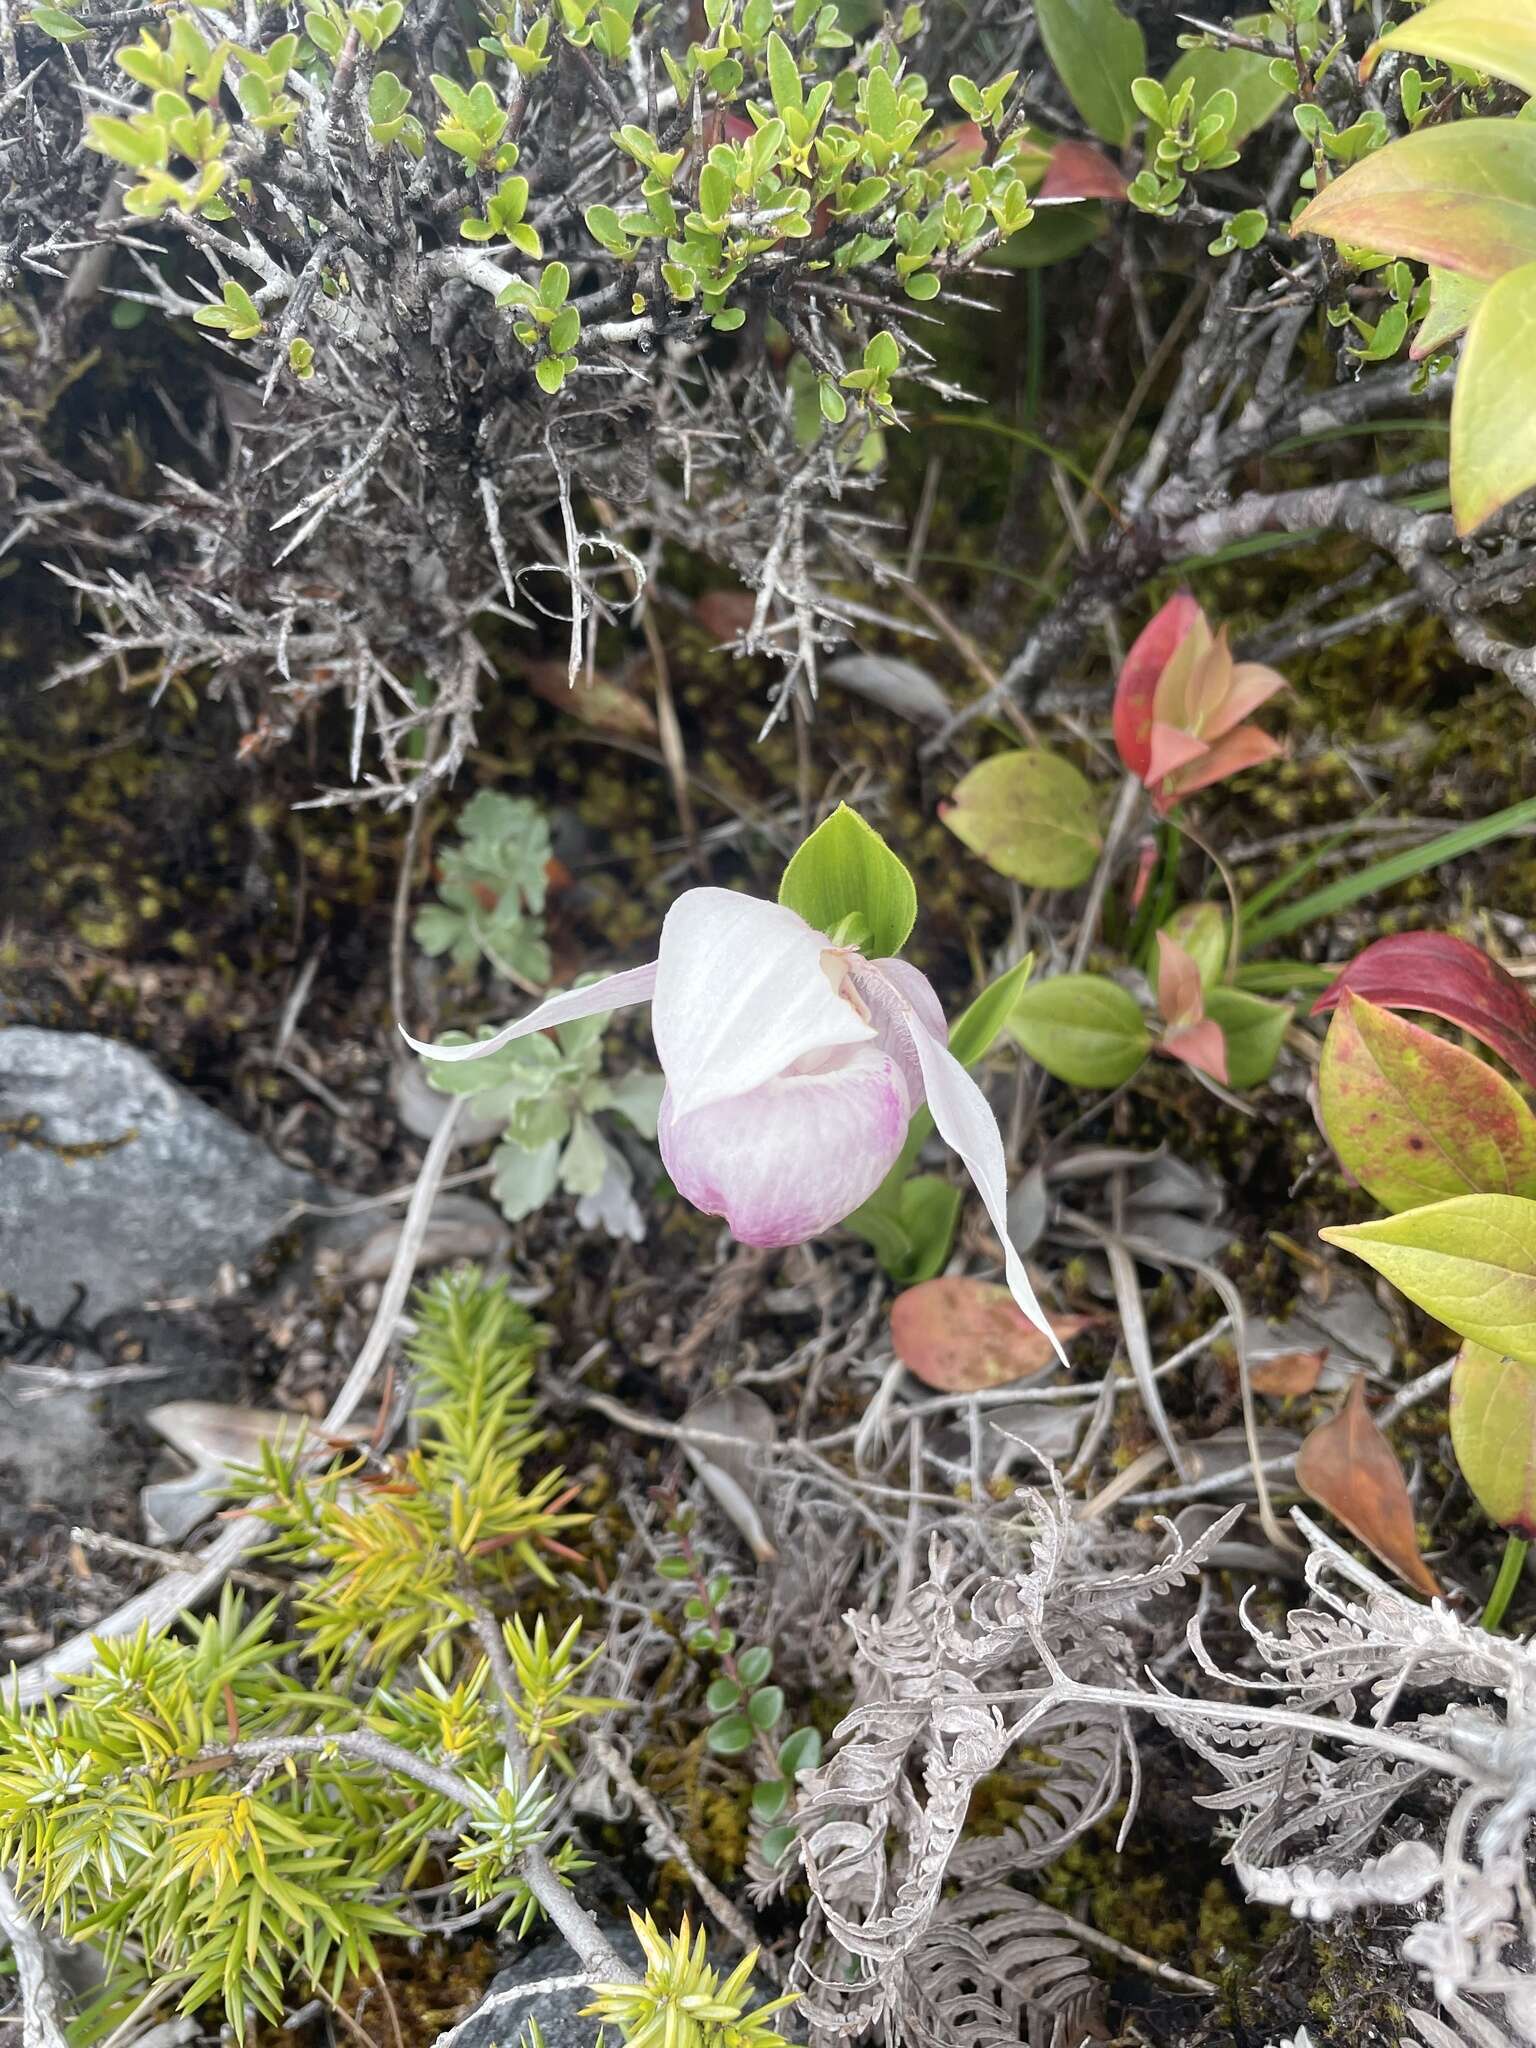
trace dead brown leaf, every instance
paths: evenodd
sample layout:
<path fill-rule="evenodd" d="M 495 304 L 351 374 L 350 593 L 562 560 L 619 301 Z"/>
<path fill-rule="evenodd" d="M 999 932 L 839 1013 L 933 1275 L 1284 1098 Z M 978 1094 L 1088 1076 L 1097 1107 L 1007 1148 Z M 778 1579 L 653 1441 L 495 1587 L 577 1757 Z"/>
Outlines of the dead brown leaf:
<path fill-rule="evenodd" d="M 1323 1366 L 1329 1355 L 1327 1347 L 1314 1350 L 1293 1350 L 1275 1353 L 1252 1362 L 1250 1370 L 1251 1384 L 1255 1392 L 1278 1397 L 1307 1395 L 1315 1390 Z"/>
<path fill-rule="evenodd" d="M 1414 1589 L 1433 1597 L 1443 1590 L 1419 1554 L 1410 1495 L 1399 1462 L 1366 1407 L 1364 1379 L 1357 1375 L 1339 1413 L 1310 1432 L 1297 1457 L 1296 1478 L 1303 1489 Z"/>
<path fill-rule="evenodd" d="M 657 735 L 657 718 L 646 700 L 602 670 L 579 674 L 574 685 L 569 681 L 566 663 L 558 661 L 530 660 L 521 665 L 520 672 L 533 694 L 592 728 L 626 737 L 654 741 Z"/>
<path fill-rule="evenodd" d="M 905 1290 L 896 1298 L 891 1311 L 891 1334 L 896 1353 L 908 1370 L 926 1385 L 945 1392 L 977 1392 L 1035 1376 L 1056 1360 L 1050 1339 L 1027 1320 L 1007 1288 L 962 1276 L 943 1276 Z M 1070 1315 L 1054 1319 L 1053 1326 L 1063 1344 L 1084 1329 L 1105 1320 L 1099 1316 Z"/>

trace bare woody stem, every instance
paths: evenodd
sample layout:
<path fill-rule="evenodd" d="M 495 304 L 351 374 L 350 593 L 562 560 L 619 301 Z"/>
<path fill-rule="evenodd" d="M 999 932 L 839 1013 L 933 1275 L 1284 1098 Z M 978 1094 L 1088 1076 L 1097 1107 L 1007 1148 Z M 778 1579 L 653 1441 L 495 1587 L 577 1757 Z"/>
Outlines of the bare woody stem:
<path fill-rule="evenodd" d="M 254 1738 L 202 1754 L 192 1767 L 214 1769 L 237 1763 L 287 1761 L 300 1756 L 343 1756 L 410 1779 L 470 1814 L 485 1815 L 486 1797 L 470 1781 L 382 1737 L 366 1732 L 346 1732 L 334 1734 L 288 1735 Z M 558 1877 L 541 1849 L 533 1848 L 518 1858 L 517 1869 L 532 1893 L 575 1952 L 590 1981 L 634 1980 L 634 1972 L 626 1967 L 591 1916 Z"/>

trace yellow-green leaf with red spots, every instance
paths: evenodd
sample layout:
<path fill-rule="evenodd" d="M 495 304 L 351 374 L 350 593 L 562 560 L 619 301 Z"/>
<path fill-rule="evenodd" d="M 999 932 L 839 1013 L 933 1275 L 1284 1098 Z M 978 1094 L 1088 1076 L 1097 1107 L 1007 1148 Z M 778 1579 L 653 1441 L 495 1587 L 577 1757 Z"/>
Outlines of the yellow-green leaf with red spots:
<path fill-rule="evenodd" d="M 1469 1194 L 1536 1195 L 1536 1116 L 1510 1083 L 1476 1055 L 1358 996 L 1345 993 L 1331 1022 L 1320 1065 L 1319 1092 L 1324 1127 L 1342 1163 L 1385 1208 L 1398 1212 Z"/>

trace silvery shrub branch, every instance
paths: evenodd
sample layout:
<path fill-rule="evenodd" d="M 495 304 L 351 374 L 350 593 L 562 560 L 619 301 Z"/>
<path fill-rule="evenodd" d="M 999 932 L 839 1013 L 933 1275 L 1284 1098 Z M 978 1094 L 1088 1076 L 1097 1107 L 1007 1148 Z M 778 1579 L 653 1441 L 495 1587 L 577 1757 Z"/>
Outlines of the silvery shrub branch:
<path fill-rule="evenodd" d="M 1021 92 L 990 70 L 985 161 L 951 168 L 921 60 L 946 56 L 920 7 L 853 41 L 826 0 L 708 0 L 696 11 L 617 0 L 490 1 L 477 16 L 440 0 L 129 8 L 0 0 L 0 474 L 0 546 L 41 556 L 75 591 L 85 642 L 59 677 L 113 660 L 122 673 L 188 675 L 236 702 L 251 751 L 277 743 L 317 701 L 341 697 L 352 722 L 352 783 L 332 799 L 404 801 L 425 776 L 449 774 L 465 752 L 505 635 L 554 632 L 578 674 L 600 626 L 638 603 L 662 538 L 728 563 L 757 595 L 737 645 L 777 663 L 770 716 L 815 693 L 818 655 L 859 610 L 829 590 L 841 570 L 869 582 L 868 491 L 895 408 L 891 380 L 933 385 L 930 300 L 1028 218 Z M 154 470 L 130 488 L 112 451 L 70 412 L 89 346 L 153 365 L 136 398 L 135 438 Z M 1009 50 L 1003 30 L 966 53 Z"/>
<path fill-rule="evenodd" d="M 856 1695 L 823 1766 L 802 1776 L 796 1826 L 814 1904 L 798 1962 L 814 2041 L 993 2042 L 1079 2040 L 1095 1984 L 1069 1931 L 1029 1893 L 1029 1880 L 1130 1794 L 1122 1835 L 1134 1825 L 1139 1778 L 1136 1726 L 1157 1721 L 1205 1762 L 1217 1787 L 1202 1802 L 1231 1818 L 1230 1862 L 1249 1897 L 1319 1922 L 1370 1909 L 1425 1985 L 1414 2021 L 1429 2048 L 1455 2040 L 1489 2048 L 1536 2042 L 1536 1902 L 1531 1883 L 1531 1822 L 1536 1809 L 1536 1648 L 1465 1624 L 1439 1601 L 1428 1607 L 1385 1584 L 1302 1516 L 1309 1600 L 1274 1631 L 1243 1608 L 1252 1651 L 1241 1672 L 1222 1671 L 1207 1654 L 1185 1589 L 1210 1562 L 1235 1514 L 1164 1544 L 1077 1521 L 1061 1488 L 1020 1496 L 1028 1559 L 990 1570 L 973 1545 L 934 1539 L 927 1578 L 884 1612 L 850 1612 Z M 1024 1751 L 1043 1782 L 1022 1820 L 992 1837 L 964 1831 L 975 1786 Z M 1183 1626 L 1194 1661 L 1187 1690 L 1165 1678 Z"/>

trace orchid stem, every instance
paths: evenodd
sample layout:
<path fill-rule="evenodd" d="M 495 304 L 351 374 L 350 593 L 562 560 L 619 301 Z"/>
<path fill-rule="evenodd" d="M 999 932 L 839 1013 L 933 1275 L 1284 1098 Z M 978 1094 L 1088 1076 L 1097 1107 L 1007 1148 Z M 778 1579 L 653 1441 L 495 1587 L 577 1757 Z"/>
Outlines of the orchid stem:
<path fill-rule="evenodd" d="M 1492 1631 L 1499 1627 L 1521 1575 L 1530 1540 L 1511 1531 L 1507 1536 L 1505 1548 L 1499 1570 L 1480 1622 L 1484 1629 Z"/>

